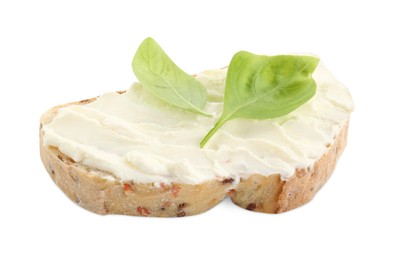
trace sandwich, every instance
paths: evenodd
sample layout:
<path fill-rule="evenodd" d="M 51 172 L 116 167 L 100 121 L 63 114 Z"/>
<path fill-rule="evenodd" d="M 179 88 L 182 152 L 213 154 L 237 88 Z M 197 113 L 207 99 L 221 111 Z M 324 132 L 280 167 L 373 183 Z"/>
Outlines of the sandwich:
<path fill-rule="evenodd" d="M 318 57 L 307 55 L 278 55 L 274 56 L 258 55 L 243 51 L 236 53 L 227 68 L 207 70 L 192 76 L 179 68 L 152 38 L 148 38 L 139 47 L 131 65 L 138 81 L 127 90 L 104 93 L 100 96 L 57 106 L 44 113 L 40 120 L 40 155 L 45 168 L 58 187 L 75 203 L 86 209 L 99 214 L 119 214 L 156 217 L 181 217 L 202 213 L 212 208 L 228 196 L 237 205 L 248 210 L 267 213 L 281 213 L 298 207 L 310 201 L 331 175 L 346 144 L 350 114 L 353 110 L 353 101 L 347 88 L 335 78 Z"/>

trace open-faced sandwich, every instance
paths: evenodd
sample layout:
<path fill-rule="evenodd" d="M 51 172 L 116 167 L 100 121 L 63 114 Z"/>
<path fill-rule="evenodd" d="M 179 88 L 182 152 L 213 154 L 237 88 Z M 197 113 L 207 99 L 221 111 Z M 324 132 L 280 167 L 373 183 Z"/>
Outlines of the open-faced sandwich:
<path fill-rule="evenodd" d="M 119 214 L 168 217 L 193 215 L 209 210 L 229 195 L 235 204 L 248 210 L 271 213 L 278 213 L 290 210 L 308 202 L 329 178 L 346 144 L 349 116 L 354 107 L 349 91 L 329 71 L 317 57 L 302 55 L 263 56 L 241 51 L 235 54 L 227 68 L 210 70 L 191 76 L 177 67 L 153 39 L 148 38 L 141 44 L 132 62 L 133 70 L 139 81 L 125 91 L 106 93 L 98 97 L 58 106 L 51 109 L 42 116 L 40 124 L 40 150 L 43 163 L 53 180 L 68 197 L 84 208 L 99 214 Z"/>

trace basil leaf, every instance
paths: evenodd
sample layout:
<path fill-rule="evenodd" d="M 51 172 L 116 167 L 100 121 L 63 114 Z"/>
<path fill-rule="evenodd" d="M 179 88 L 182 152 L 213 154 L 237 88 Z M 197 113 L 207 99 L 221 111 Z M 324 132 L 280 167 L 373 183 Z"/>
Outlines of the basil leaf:
<path fill-rule="evenodd" d="M 167 55 L 154 39 L 148 38 L 142 42 L 137 51 L 132 62 L 132 68 L 137 78 L 147 90 L 164 101 L 174 106 L 207 116 L 210 115 L 202 110 L 207 101 L 207 91 L 201 83 L 192 76 L 181 70 Z"/>
<path fill-rule="evenodd" d="M 314 57 L 306 56 L 293 56 L 289 55 L 269 56 L 256 55 L 248 52 L 241 51 L 235 54 L 230 63 L 227 74 L 223 108 L 223 113 L 213 127 L 200 143 L 201 149 L 218 129 L 228 121 L 236 118 L 259 119 L 268 119 L 282 116 L 291 112 L 309 100 L 316 93 L 316 84 L 311 75 L 319 63 L 319 59 Z"/>

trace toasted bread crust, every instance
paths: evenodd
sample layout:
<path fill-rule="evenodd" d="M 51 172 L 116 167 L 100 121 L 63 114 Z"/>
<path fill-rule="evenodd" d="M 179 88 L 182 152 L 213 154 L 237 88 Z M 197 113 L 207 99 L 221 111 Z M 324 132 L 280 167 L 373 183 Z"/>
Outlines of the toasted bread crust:
<path fill-rule="evenodd" d="M 76 104 L 83 105 L 93 102 L 97 98 L 92 98 L 55 107 L 43 114 L 40 121 L 40 152 L 42 161 L 50 176 L 61 190 L 72 200 L 82 207 L 98 214 L 121 214 L 139 216 L 178 217 L 198 214 L 207 211 L 219 203 L 228 195 L 235 204 L 246 209 L 260 212 L 273 213 L 285 212 L 300 206 L 310 201 L 331 175 L 338 159 L 346 145 L 348 122 L 343 128 L 326 154 L 315 163 L 312 169 L 298 169 L 293 177 L 285 181 L 281 179 L 279 174 L 274 174 L 267 177 L 255 174 L 240 182 L 236 187 L 232 187 L 232 180 L 213 180 L 195 185 L 174 183 L 170 185 L 161 185 L 157 187 L 152 184 L 143 183 L 123 182 L 111 174 L 100 170 L 90 168 L 75 162 L 70 158 L 63 154 L 56 148 L 43 145 L 43 132 L 41 126 L 50 123 L 60 108 Z"/>

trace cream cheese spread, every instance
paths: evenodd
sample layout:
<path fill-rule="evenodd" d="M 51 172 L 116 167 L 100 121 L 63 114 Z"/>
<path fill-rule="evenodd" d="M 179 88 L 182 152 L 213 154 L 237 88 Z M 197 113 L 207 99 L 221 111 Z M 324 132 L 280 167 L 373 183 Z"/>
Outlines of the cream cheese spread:
<path fill-rule="evenodd" d="M 342 85 L 321 62 L 313 74 L 318 90 L 313 98 L 293 112 L 285 116 L 268 120 L 235 119 L 226 123 L 210 140 L 203 149 L 199 147 L 200 141 L 212 127 L 221 114 L 227 69 L 207 70 L 195 76 L 207 88 L 209 101 L 203 109 L 213 117 L 207 117 L 189 112 L 166 104 L 146 91 L 139 83 L 135 83 L 123 94 L 112 92 L 103 94 L 95 101 L 87 105 L 73 105 L 60 109 L 54 119 L 44 127 L 44 145 L 57 147 L 60 151 L 75 161 L 84 165 L 111 173 L 122 180 L 132 180 L 139 183 L 177 183 L 196 184 L 213 179 L 233 178 L 237 180 L 253 174 L 269 175 L 279 173 L 283 179 L 291 178 L 297 169 L 310 167 L 325 154 L 339 132 L 345 125 L 353 108 L 353 102 L 347 88 Z"/>

